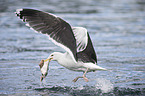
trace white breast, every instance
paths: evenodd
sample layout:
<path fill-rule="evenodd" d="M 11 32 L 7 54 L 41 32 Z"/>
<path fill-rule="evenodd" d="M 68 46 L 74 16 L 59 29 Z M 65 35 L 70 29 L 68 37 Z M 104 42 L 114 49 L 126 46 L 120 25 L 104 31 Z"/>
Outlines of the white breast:
<path fill-rule="evenodd" d="M 75 63 L 74 61 L 68 53 L 66 53 L 62 56 L 60 56 L 62 57 L 57 60 L 59 64 L 66 68 L 70 70 L 77 71 L 82 71 L 87 70 L 85 69 L 87 68 L 83 67 L 83 63 L 81 62 L 79 62 Z"/>

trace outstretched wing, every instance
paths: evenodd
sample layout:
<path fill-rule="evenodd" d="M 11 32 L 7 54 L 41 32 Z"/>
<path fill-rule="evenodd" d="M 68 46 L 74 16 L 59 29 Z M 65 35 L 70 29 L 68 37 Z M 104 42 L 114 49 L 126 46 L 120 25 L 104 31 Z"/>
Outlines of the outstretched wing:
<path fill-rule="evenodd" d="M 97 63 L 97 59 L 95 51 L 90 37 L 88 31 L 87 33 L 87 29 L 82 27 L 72 27 L 74 35 L 75 35 L 77 46 L 77 52 L 78 60 L 79 60 L 86 63 L 87 62 L 91 62 L 95 64 Z"/>
<path fill-rule="evenodd" d="M 49 13 L 43 12 L 38 10 L 30 9 L 18 9 L 16 12 L 17 16 L 25 22 L 27 22 L 27 24 L 25 25 L 29 26 L 36 31 L 40 33 L 48 35 L 50 40 L 52 40 L 52 42 L 61 47 L 65 49 L 72 57 L 75 62 L 77 61 L 77 51 L 76 40 L 74 36 L 73 32 L 70 25 L 66 22 L 60 18 Z"/>

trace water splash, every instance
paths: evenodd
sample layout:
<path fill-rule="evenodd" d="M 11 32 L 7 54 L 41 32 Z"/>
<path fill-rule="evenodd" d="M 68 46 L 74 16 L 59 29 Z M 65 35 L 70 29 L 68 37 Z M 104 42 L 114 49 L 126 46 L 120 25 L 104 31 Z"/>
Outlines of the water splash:
<path fill-rule="evenodd" d="M 96 85 L 95 83 L 95 87 L 98 89 L 101 89 L 102 93 L 107 93 L 113 90 L 113 88 L 114 88 L 112 83 L 110 82 L 111 81 L 103 78 L 97 78 L 99 79 L 95 79 L 97 83 Z"/>

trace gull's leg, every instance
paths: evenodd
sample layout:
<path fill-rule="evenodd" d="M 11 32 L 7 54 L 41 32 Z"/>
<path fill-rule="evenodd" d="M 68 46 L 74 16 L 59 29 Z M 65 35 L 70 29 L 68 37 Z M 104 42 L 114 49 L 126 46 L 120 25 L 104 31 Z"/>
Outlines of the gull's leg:
<path fill-rule="evenodd" d="M 74 79 L 73 82 L 75 82 L 80 78 L 84 78 L 85 81 L 88 82 L 88 78 L 86 78 L 86 74 L 88 70 L 88 67 L 87 70 L 84 72 L 83 76 L 79 76 Z"/>
<path fill-rule="evenodd" d="M 80 78 L 84 78 L 80 76 L 78 77 L 77 77 L 72 81 L 75 82 Z"/>
<path fill-rule="evenodd" d="M 88 67 L 87 69 L 83 75 L 84 80 L 87 82 L 88 82 L 88 77 L 87 79 L 86 74 L 88 70 Z"/>

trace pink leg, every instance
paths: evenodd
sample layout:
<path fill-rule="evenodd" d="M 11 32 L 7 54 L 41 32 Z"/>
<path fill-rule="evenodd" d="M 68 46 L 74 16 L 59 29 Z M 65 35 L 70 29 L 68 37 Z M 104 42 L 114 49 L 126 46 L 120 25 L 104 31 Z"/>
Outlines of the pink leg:
<path fill-rule="evenodd" d="M 83 76 L 79 76 L 74 79 L 73 82 L 75 82 L 80 78 L 84 78 L 85 81 L 88 82 L 88 77 L 87 79 L 86 74 L 88 70 L 88 67 L 87 70 L 84 72 Z"/>

